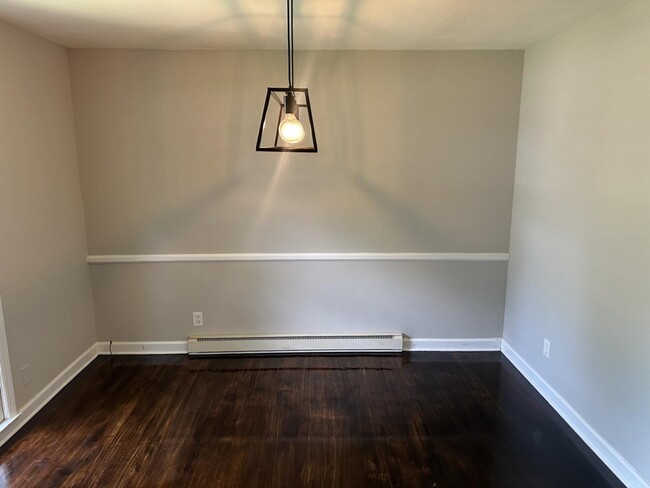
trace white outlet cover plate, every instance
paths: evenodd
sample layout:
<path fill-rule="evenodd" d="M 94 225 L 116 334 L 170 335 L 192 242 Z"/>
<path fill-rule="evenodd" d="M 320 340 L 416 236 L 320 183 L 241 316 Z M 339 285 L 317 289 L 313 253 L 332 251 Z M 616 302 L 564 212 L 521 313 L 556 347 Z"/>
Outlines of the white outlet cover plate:
<path fill-rule="evenodd" d="M 203 316 L 202 312 L 193 312 L 193 326 L 198 327 L 204 326 L 203 325 Z"/>

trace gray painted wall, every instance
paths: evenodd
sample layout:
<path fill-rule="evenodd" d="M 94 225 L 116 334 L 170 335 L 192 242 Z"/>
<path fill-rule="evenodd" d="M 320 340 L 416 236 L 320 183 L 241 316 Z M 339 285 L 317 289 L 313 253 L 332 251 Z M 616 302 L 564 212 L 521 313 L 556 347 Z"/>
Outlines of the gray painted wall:
<path fill-rule="evenodd" d="M 285 53 L 269 51 L 178 52 L 103 50 L 72 50 L 70 60 L 78 148 L 90 254 L 301 252 L 508 252 L 523 52 L 331 52 L 297 53 L 297 80 L 310 88 L 320 151 L 317 155 L 256 154 L 254 147 L 266 87 L 285 85 Z M 507 263 L 291 263 L 120 265 L 93 266 L 92 274 L 100 340 L 184 340 L 191 331 L 191 311 L 206 312 L 205 332 L 401 330 L 416 337 L 461 338 L 500 337 Z"/>
<path fill-rule="evenodd" d="M 508 247 L 523 57 L 523 52 L 322 52 L 297 54 L 297 83 L 310 88 L 320 153 L 292 155 L 254 152 L 266 87 L 286 84 L 285 53 L 270 51 L 175 52 L 163 51 L 72 50 L 70 63 L 82 185 L 90 254 L 225 252 L 414 251 L 507 252 Z"/>
<path fill-rule="evenodd" d="M 16 400 L 19 410 L 60 372 L 96 341 L 90 277 L 85 258 L 87 252 L 81 194 L 76 155 L 75 138 L 66 49 L 0 22 L 0 145 L 0 287 Z M 20 368 L 29 363 L 30 384 L 22 386 Z"/>
<path fill-rule="evenodd" d="M 92 266 L 92 273 L 99 339 L 144 341 L 183 340 L 191 333 L 258 333 L 270 332 L 299 333 L 311 332 L 346 333 L 400 330 L 412 337 L 459 338 L 501 338 L 507 263 L 349 262 L 232 262 L 216 263 L 105 265 Z M 191 311 L 204 311 L 204 328 L 192 328 Z"/>
<path fill-rule="evenodd" d="M 637 0 L 622 9 L 607 12 L 526 51 L 519 144 L 516 177 L 504 338 L 513 348 L 649 481 L 650 477 L 650 361 L 648 353 L 650 338 L 650 89 L 650 2 Z M 541 355 L 544 337 L 552 341 L 550 360 Z"/>

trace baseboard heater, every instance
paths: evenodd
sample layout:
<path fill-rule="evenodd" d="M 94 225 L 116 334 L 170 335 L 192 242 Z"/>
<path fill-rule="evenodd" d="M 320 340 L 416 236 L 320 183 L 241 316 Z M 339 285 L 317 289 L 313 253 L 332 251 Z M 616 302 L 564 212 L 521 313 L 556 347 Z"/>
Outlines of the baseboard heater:
<path fill-rule="evenodd" d="M 325 334 L 320 335 L 289 335 L 267 334 L 235 335 L 201 335 L 191 336 L 188 340 L 188 350 L 190 355 L 248 354 L 277 354 L 300 353 L 398 353 L 403 351 L 403 337 L 401 333 L 334 335 Z"/>

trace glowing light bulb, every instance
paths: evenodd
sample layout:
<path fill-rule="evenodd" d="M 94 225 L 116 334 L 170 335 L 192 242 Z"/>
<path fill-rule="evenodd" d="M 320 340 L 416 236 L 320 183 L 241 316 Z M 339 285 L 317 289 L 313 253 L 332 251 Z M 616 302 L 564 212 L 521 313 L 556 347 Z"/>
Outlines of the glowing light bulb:
<path fill-rule="evenodd" d="M 291 144 L 300 143 L 304 139 L 305 133 L 302 125 L 293 113 L 287 113 L 279 126 L 279 134 L 282 139 L 288 143 L 293 143 Z"/>

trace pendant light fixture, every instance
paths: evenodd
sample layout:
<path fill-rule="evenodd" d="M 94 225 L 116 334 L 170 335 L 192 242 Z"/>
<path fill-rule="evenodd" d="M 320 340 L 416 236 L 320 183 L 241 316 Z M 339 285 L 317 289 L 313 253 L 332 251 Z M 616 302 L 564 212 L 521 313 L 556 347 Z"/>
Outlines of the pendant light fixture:
<path fill-rule="evenodd" d="M 290 152 L 318 152 L 308 88 L 294 88 L 294 57 L 293 24 L 293 0 L 287 0 L 287 42 L 288 88 L 268 88 L 261 120 L 256 147 L 257 151 Z"/>

